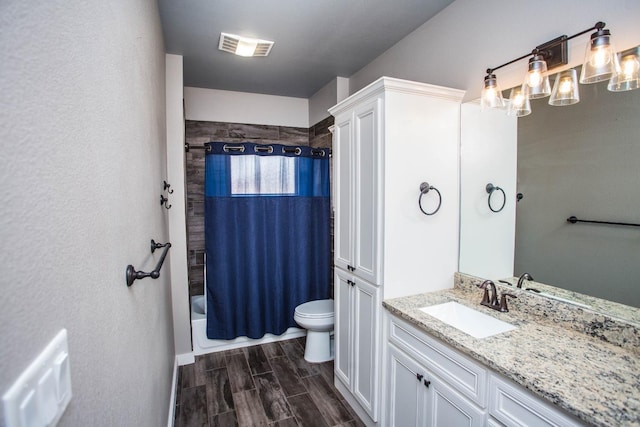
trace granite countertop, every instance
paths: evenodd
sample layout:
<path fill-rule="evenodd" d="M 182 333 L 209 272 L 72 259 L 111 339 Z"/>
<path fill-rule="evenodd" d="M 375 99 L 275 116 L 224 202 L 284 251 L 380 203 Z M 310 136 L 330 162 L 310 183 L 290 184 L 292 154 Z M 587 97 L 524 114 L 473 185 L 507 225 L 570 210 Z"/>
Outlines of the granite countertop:
<path fill-rule="evenodd" d="M 479 304 L 483 291 L 474 286 L 478 282 L 469 276 L 457 274 L 455 288 L 446 290 L 387 300 L 383 302 L 384 307 L 393 314 L 409 322 L 483 364 L 589 424 L 600 426 L 640 425 L 640 333 L 635 323 L 627 324 L 581 307 L 552 300 L 534 294 L 496 284 L 499 289 L 517 293 L 519 299 L 509 300 L 509 313 L 500 313 Z M 517 326 L 515 330 L 480 339 L 476 339 L 422 312 L 418 308 L 448 302 L 455 301 Z"/>

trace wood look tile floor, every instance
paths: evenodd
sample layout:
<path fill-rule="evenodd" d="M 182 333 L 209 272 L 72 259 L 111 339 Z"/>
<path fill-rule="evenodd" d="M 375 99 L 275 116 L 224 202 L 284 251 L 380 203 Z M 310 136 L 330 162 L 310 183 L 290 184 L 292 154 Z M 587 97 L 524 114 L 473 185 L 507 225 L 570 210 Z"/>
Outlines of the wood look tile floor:
<path fill-rule="evenodd" d="M 304 360 L 304 338 L 289 340 L 198 356 L 194 364 L 183 366 L 179 368 L 175 415 L 175 427 L 229 426 L 320 427 L 338 426 L 343 427 L 359 427 L 364 425 L 334 387 L 333 362 L 311 364 Z"/>

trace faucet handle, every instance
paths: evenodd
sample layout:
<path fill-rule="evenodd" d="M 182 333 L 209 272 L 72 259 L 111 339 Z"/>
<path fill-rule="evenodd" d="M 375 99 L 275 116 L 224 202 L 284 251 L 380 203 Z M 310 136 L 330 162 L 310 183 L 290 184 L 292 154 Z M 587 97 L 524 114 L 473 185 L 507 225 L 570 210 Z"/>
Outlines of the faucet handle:
<path fill-rule="evenodd" d="M 509 296 L 507 297 L 517 298 L 517 296 L 513 294 L 505 292 L 501 294 L 500 305 L 499 310 L 502 312 L 508 312 L 507 301 L 506 297 Z"/>

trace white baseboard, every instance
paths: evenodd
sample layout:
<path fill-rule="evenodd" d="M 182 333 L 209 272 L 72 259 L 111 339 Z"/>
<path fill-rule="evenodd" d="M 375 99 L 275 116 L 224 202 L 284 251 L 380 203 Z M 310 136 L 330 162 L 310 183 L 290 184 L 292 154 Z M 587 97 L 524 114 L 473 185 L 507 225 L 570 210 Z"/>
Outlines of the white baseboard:
<path fill-rule="evenodd" d="M 178 359 L 177 355 L 174 359 L 173 377 L 172 382 L 170 397 L 170 404 L 168 414 L 168 420 L 167 427 L 174 427 L 175 414 L 176 402 L 177 391 L 178 369 Z"/>
<path fill-rule="evenodd" d="M 195 354 L 192 352 L 188 352 L 190 353 L 185 353 L 176 355 L 178 366 L 182 366 L 190 364 L 195 363 Z"/>

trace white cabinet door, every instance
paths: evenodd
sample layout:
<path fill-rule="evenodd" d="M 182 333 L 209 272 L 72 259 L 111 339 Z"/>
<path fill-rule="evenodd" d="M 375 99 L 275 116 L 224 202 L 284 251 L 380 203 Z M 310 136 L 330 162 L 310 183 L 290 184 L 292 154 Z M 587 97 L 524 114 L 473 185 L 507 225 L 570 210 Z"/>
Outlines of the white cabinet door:
<path fill-rule="evenodd" d="M 353 357 L 354 361 L 353 378 L 353 394 L 373 420 L 377 422 L 377 401 L 379 376 L 379 344 L 380 289 L 355 277 L 352 285 L 353 308 L 352 327 L 353 333 Z"/>
<path fill-rule="evenodd" d="M 474 405 L 462 395 L 447 385 L 436 377 L 426 374 L 430 381 L 429 390 L 431 397 L 429 400 L 430 404 L 426 417 L 430 420 L 426 425 L 437 427 L 482 427 L 484 424 L 485 412 Z"/>
<path fill-rule="evenodd" d="M 352 333 L 353 331 L 351 323 L 352 303 L 351 292 L 352 294 L 351 276 L 335 268 L 334 283 L 335 315 L 334 344 L 335 348 L 334 370 L 336 378 L 342 382 L 347 388 L 351 388 L 352 376 L 352 344 L 353 340 Z"/>
<path fill-rule="evenodd" d="M 380 269 L 379 242 L 382 232 L 379 221 L 381 208 L 380 197 L 381 185 L 379 181 L 382 174 L 382 148 L 380 124 L 381 99 L 377 98 L 375 100 L 365 103 L 354 110 L 355 165 L 354 192 L 355 199 L 354 222 L 355 233 L 354 274 L 371 283 L 379 285 L 379 275 Z"/>
<path fill-rule="evenodd" d="M 393 345 L 389 344 L 387 371 L 388 379 L 386 423 L 389 427 L 403 427 L 424 426 L 427 420 L 422 416 L 427 405 L 425 399 L 429 396 L 425 393 L 426 388 L 422 381 L 424 380 L 424 369 L 415 361 Z"/>
<path fill-rule="evenodd" d="M 379 328 L 380 297 L 379 288 L 365 282 L 351 274 L 336 269 L 335 278 L 335 312 L 336 318 L 335 341 L 335 356 L 334 367 L 336 378 L 346 386 L 361 406 L 373 420 L 377 421 L 377 410 L 379 382 Z"/>
<path fill-rule="evenodd" d="M 333 146 L 334 192 L 333 196 L 335 208 L 334 225 L 334 258 L 335 266 L 344 270 L 351 270 L 355 264 L 354 259 L 354 224 L 354 190 L 353 185 L 355 173 L 354 166 L 353 121 L 353 115 L 350 113 L 336 117 L 333 139 Z"/>
<path fill-rule="evenodd" d="M 388 351 L 387 376 L 388 380 L 387 399 L 387 425 L 401 427 L 480 427 L 484 425 L 485 411 L 479 408 L 400 349 L 389 343 L 387 347 Z"/>

